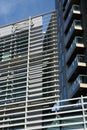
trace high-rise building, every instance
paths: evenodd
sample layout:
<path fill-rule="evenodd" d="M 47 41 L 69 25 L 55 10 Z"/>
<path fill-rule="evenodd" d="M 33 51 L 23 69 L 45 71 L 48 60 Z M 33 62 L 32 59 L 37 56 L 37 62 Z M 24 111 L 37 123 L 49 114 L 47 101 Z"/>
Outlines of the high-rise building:
<path fill-rule="evenodd" d="M 87 39 L 87 28 L 86 30 L 87 22 L 87 0 L 55 0 L 57 15 L 58 35 L 58 41 L 59 55 L 60 77 L 60 81 L 61 85 L 60 90 L 60 100 L 54 106 L 52 110 L 55 112 L 56 112 L 56 117 L 54 121 L 52 123 L 53 128 L 51 129 L 49 128 L 48 130 L 87 130 L 87 43 L 86 45 Z"/>
<path fill-rule="evenodd" d="M 86 30 L 87 22 L 87 1 L 85 0 L 56 0 L 57 17 L 58 27 L 58 43 L 60 58 L 60 64 L 61 82 L 61 91 L 60 96 L 61 94 L 61 99 L 76 97 L 78 97 L 82 95 L 87 95 L 87 43 L 87 28 Z"/>
<path fill-rule="evenodd" d="M 0 30 L 0 130 L 87 130 L 87 83 L 87 44 L 86 46 L 87 38 L 87 28 L 86 30 L 87 22 L 87 0 L 55 0 L 56 7 L 56 11 L 51 12 L 30 18 L 25 20 L 1 27 Z"/>
<path fill-rule="evenodd" d="M 56 14 L 55 12 L 52 12 L 44 14 L 34 17 L 30 17 L 29 19 L 1 27 L 0 28 L 0 130 L 45 130 L 50 127 L 52 127 L 50 125 L 54 119 L 56 115 L 52 110 L 53 105 L 56 103 L 59 98 L 59 82 L 58 51 L 57 42 L 58 44 L 57 37 L 57 23 Z"/>

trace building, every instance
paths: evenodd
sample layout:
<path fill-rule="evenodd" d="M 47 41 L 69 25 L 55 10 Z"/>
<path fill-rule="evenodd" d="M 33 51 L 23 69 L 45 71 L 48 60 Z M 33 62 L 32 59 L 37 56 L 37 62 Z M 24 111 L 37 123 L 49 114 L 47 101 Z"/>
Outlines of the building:
<path fill-rule="evenodd" d="M 87 39 L 87 28 L 86 30 L 87 22 L 87 1 L 85 0 L 56 0 L 57 15 L 58 29 L 58 43 L 60 58 L 60 63 L 61 81 L 61 91 L 60 96 L 61 94 L 61 99 L 77 97 L 84 95 L 85 96 L 87 92 L 87 43 L 86 45 Z"/>
<path fill-rule="evenodd" d="M 86 30 L 87 22 L 87 1 L 85 0 L 55 0 L 56 9 L 57 13 L 58 36 L 59 59 L 60 77 L 60 99 L 54 106 L 52 110 L 57 114 L 55 115 L 57 115 L 55 119 L 52 123 L 52 128 L 48 128 L 48 130 L 87 130 L 87 44 L 86 46 L 87 38 L 87 28 Z"/>
<path fill-rule="evenodd" d="M 87 28 L 86 30 L 87 22 L 87 0 L 55 0 L 56 6 L 56 13 L 55 11 L 44 14 L 26 19 L 26 20 L 11 24 L 0 28 L 0 130 L 87 130 L 87 44 L 86 46 L 87 38 Z"/>
<path fill-rule="evenodd" d="M 58 64 L 59 66 L 58 60 L 59 62 L 57 42 L 58 44 L 57 37 L 57 25 L 56 12 L 51 12 L 49 13 L 43 14 L 35 17 L 31 17 L 28 19 L 15 23 L 1 27 L 0 28 L 0 130 L 46 130 L 50 125 L 56 116 L 56 114 L 52 110 L 53 105 L 58 101 L 59 97 L 59 69 Z"/>

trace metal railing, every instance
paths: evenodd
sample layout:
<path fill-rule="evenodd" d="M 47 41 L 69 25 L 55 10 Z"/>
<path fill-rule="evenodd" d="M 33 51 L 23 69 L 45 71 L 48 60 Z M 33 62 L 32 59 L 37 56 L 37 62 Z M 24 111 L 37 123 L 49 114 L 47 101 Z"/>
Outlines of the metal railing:
<path fill-rule="evenodd" d="M 54 119 L 51 125 L 53 129 L 54 128 L 56 130 L 56 129 L 61 130 L 62 127 L 62 129 L 73 130 L 71 129 L 76 130 L 86 130 L 87 128 L 87 96 L 80 96 L 82 97 L 74 98 L 70 98 L 65 100 L 61 100 L 57 102 L 54 106 L 52 110 L 57 113 L 55 114 L 57 115 L 55 119 L 55 121 Z M 50 128 L 49 128 L 46 130 L 50 130 Z"/>
<path fill-rule="evenodd" d="M 20 128 L 24 130 L 32 130 L 37 128 L 39 130 L 39 129 L 48 128 L 48 125 L 51 124 L 53 117 L 54 119 L 55 113 L 51 112 L 52 107 L 55 102 L 56 99 L 59 99 L 59 83 L 58 64 L 57 33 L 57 25 L 56 12 L 54 11 L 52 12 L 51 12 L 34 17 L 29 18 L 29 19 L 0 28 L 0 32 L 3 32 L 0 36 L 0 47 L 1 51 L 0 56 L 0 107 L 0 129 L 8 129 L 13 128 L 11 129 L 16 129 Z M 48 114 L 50 116 L 47 118 Z M 50 118 L 49 120 L 47 119 Z"/>

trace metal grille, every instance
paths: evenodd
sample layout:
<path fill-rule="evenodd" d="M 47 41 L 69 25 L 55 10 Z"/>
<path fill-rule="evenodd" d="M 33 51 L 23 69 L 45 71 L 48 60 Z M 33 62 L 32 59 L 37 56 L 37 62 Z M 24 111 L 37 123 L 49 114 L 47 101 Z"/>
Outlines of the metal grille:
<path fill-rule="evenodd" d="M 46 130 L 47 126 L 51 124 L 56 115 L 52 110 L 53 105 L 55 104 L 59 97 L 59 81 L 58 62 L 58 58 L 57 37 L 57 28 L 56 15 L 55 11 L 50 13 L 44 14 L 39 16 L 33 17 L 23 21 L 16 23 L 0 28 L 0 130 L 43 130 L 41 129 Z"/>
<path fill-rule="evenodd" d="M 52 125 L 47 127 L 49 127 L 48 130 L 87 130 L 87 97 L 84 97 L 82 96 L 78 98 L 74 98 L 65 100 L 58 101 L 54 106 L 52 110 L 53 111 L 56 113 L 57 117 L 54 119 L 52 124 L 50 124 Z"/>

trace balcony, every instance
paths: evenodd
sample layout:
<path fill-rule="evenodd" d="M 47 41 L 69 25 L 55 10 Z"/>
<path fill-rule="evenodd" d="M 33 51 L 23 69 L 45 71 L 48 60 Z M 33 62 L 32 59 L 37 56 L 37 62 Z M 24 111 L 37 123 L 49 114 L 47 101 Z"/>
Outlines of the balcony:
<path fill-rule="evenodd" d="M 74 36 L 79 34 L 79 36 L 82 35 L 83 30 L 82 25 L 80 20 L 74 20 L 66 36 L 65 41 L 65 46 L 68 47 L 69 47 L 71 42 L 72 42 Z"/>
<path fill-rule="evenodd" d="M 86 63 L 84 61 L 84 55 L 79 55 L 77 56 L 76 56 L 74 60 L 70 66 L 67 73 L 67 78 L 70 82 L 70 80 L 72 81 L 75 79 L 73 78 L 77 78 L 75 77 L 80 73 L 85 73 L 86 67 Z"/>
<path fill-rule="evenodd" d="M 64 14 L 63 15 L 65 20 L 68 15 L 68 13 L 69 13 L 71 8 L 73 4 L 79 4 L 80 2 L 80 0 L 67 0 L 67 2 L 65 8 Z"/>
<path fill-rule="evenodd" d="M 71 45 L 66 55 L 66 63 L 71 62 L 74 56 L 75 53 L 76 55 L 76 50 L 79 54 L 84 52 L 85 47 L 83 42 L 83 38 L 81 37 L 75 37 L 72 43 L 71 44 Z"/>
<path fill-rule="evenodd" d="M 76 18 L 76 19 L 80 19 L 81 17 L 81 13 L 79 5 L 73 5 L 66 20 L 64 25 L 64 29 L 66 33 L 70 26 L 70 24 L 72 21 L 72 20 Z"/>
<path fill-rule="evenodd" d="M 82 92 L 82 94 L 84 94 L 84 92 L 86 92 L 86 91 L 84 91 L 85 90 L 87 89 L 87 75 L 79 75 L 74 82 L 70 87 L 68 91 L 68 97 L 71 98 L 76 96 L 80 96 L 81 93 Z M 82 89 L 83 89 L 83 92 Z M 80 91 L 81 91 L 81 92 Z"/>

